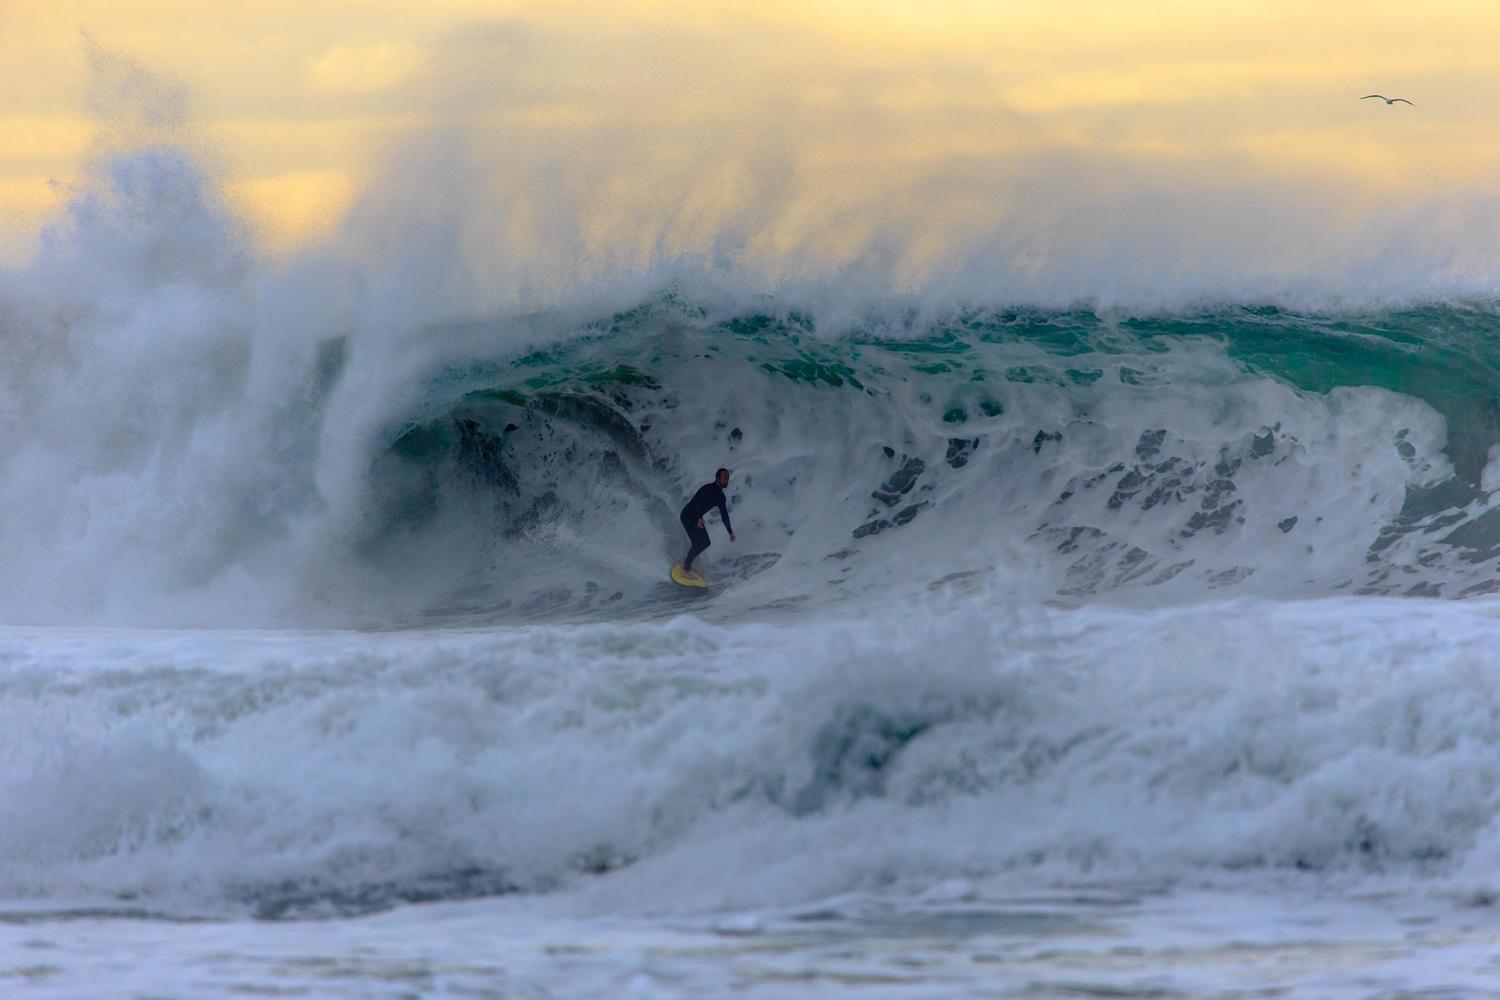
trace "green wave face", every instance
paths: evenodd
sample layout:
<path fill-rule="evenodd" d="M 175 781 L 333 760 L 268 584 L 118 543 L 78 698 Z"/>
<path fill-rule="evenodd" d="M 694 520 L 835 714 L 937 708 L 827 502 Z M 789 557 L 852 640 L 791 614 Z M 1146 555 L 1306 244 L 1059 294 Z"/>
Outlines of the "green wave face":
<path fill-rule="evenodd" d="M 1487 592 L 1500 541 L 1485 470 L 1500 435 L 1496 339 L 1500 318 L 1484 307 L 1437 307 L 1337 317 L 1245 308 L 1166 317 L 978 309 L 928 320 L 914 314 L 878 314 L 836 336 L 809 314 L 765 310 L 718 313 L 669 295 L 586 328 L 559 344 L 514 356 L 453 363 L 431 374 L 419 412 L 392 430 L 370 473 L 379 513 L 364 544 L 375 561 L 407 571 L 438 531 L 480 538 L 461 575 L 470 596 L 452 605 L 567 616 L 656 606 L 655 581 L 679 548 L 676 508 L 719 465 L 734 467 L 733 504 L 743 547 L 712 549 L 718 576 L 756 608 L 810 606 L 902 586 L 971 584 L 999 566 L 1021 565 L 1055 597 L 1176 601 L 1223 589 L 1268 595 L 1346 592 L 1456 596 Z"/>

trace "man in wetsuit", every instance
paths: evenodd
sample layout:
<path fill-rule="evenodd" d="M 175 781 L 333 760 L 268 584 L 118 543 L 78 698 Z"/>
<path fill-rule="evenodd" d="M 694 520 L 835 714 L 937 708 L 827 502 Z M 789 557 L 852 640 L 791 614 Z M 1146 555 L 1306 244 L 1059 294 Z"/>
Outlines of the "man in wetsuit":
<path fill-rule="evenodd" d="M 724 489 L 728 485 L 730 474 L 726 468 L 718 468 L 713 482 L 703 485 L 681 511 L 681 522 L 691 541 L 691 548 L 681 564 L 684 573 L 692 574 L 692 563 L 711 543 L 702 518 L 716 506 L 732 543 L 736 540 L 728 514 Z"/>

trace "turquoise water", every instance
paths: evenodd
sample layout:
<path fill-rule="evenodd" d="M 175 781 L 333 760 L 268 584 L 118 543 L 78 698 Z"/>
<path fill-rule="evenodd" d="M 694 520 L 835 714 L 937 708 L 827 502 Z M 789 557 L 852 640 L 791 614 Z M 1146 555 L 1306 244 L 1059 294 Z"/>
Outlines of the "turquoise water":
<path fill-rule="evenodd" d="M 960 563 L 953 536 L 927 530 L 939 518 L 983 521 L 1043 565 L 1057 597 L 1083 600 L 1130 591 L 1132 599 L 1175 600 L 1202 590 L 1467 596 L 1492 590 L 1488 572 L 1500 554 L 1500 524 L 1490 510 L 1489 448 L 1500 436 L 1494 342 L 1500 314 L 1477 304 L 1326 316 L 1247 307 L 1153 316 L 979 308 L 935 316 L 876 311 L 849 329 L 828 329 L 806 310 L 712 308 L 668 293 L 600 322 L 546 332 L 547 346 L 445 361 L 428 372 L 405 417 L 387 423 L 371 466 L 380 513 L 365 526 L 368 550 L 435 525 L 460 507 L 529 551 L 559 525 L 585 541 L 562 556 L 591 573 L 590 527 L 632 503 L 670 540 L 675 505 L 720 463 L 738 468 L 737 501 L 750 523 L 778 523 L 789 533 L 756 553 L 759 569 L 809 545 L 799 525 L 813 520 L 821 557 L 901 544 L 908 558 Z M 532 596 L 488 588 L 495 603 Z M 594 587 L 620 594 L 619 581 L 600 578 Z"/>

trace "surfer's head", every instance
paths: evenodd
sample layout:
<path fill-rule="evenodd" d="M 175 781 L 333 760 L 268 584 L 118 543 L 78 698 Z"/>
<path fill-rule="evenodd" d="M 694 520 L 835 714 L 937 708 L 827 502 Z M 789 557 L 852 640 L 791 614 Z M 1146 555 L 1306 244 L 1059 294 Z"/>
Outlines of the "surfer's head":
<path fill-rule="evenodd" d="M 721 467 L 716 472 L 714 481 L 721 489 L 728 485 L 730 476 L 729 470 Z"/>

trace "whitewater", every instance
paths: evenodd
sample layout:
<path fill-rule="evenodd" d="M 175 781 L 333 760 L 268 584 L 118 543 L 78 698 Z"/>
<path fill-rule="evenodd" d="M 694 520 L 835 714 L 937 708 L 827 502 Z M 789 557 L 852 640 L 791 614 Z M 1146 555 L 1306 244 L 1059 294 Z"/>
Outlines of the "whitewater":
<path fill-rule="evenodd" d="M 1436 254 L 1430 230 L 1392 262 L 1343 256 L 1316 240 L 1277 258 L 1249 216 L 1213 214 L 1205 233 L 1241 232 L 1226 248 L 1185 228 L 1209 192 L 1181 191 L 1179 256 L 1146 253 L 1133 214 L 1097 217 L 1080 244 L 1049 250 L 1019 222 L 932 256 L 893 254 L 896 227 L 845 258 L 753 243 L 767 217 L 729 219 L 702 246 L 610 255 L 542 209 L 558 200 L 582 218 L 576 191 L 475 192 L 455 142 L 427 136 L 330 242 L 282 259 L 262 254 L 191 143 L 154 136 L 101 151 L 26 261 L 0 270 L 0 987 L 7 996 L 1380 996 L 1499 996 L 1500 608 L 1500 321 L 1485 257 Z M 686 548 L 676 511 L 723 464 L 738 541 L 711 519 L 706 593 L 673 586 L 666 569 Z"/>

